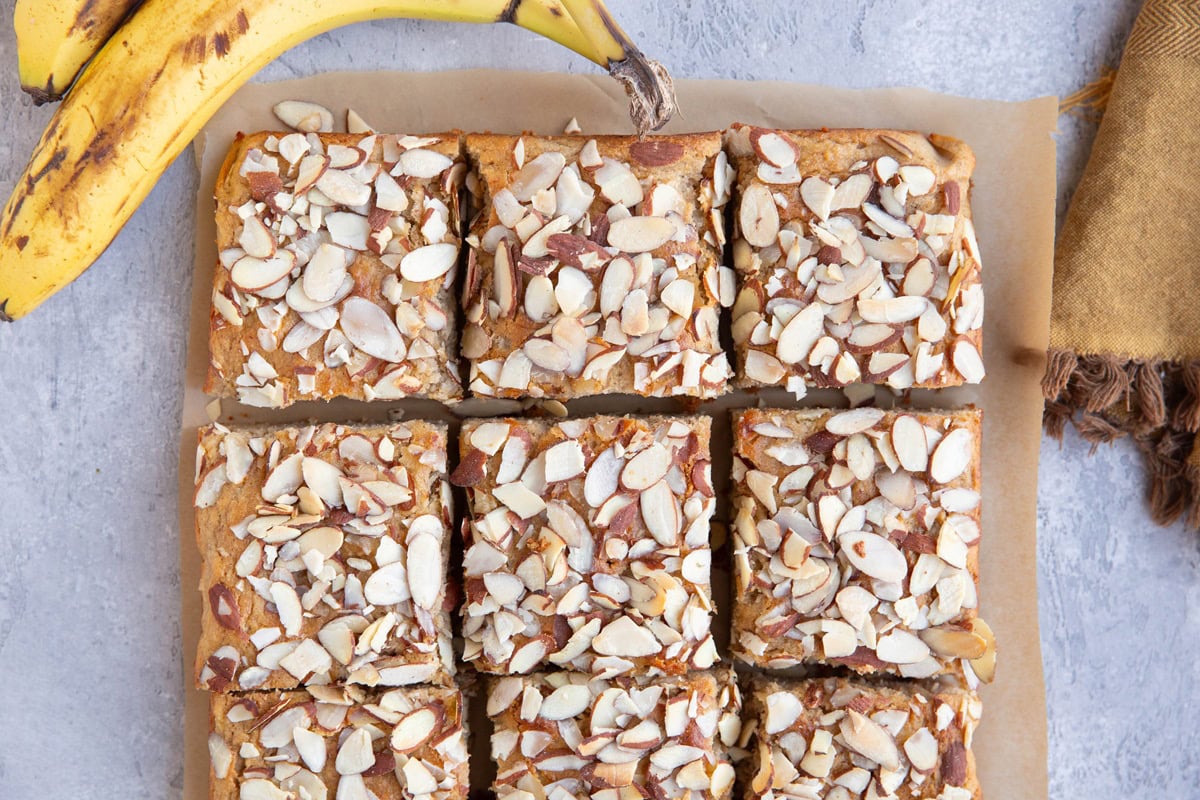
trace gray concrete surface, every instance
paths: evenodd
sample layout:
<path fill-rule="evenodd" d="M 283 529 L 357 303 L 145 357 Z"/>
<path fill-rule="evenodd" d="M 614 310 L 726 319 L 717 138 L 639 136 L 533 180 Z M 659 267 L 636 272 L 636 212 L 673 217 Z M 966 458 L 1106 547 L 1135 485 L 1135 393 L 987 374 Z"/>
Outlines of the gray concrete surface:
<path fill-rule="evenodd" d="M 196 174 L 188 155 L 175 164 L 98 265 L 27 320 L 0 329 L 0 733 L 0 798 L 163 798 L 176 796 L 182 779 L 175 470 Z M 1039 533 L 1041 620 L 1050 720 L 1051 797 L 1058 798 L 1193 798 L 1200 794 L 1200 689 L 1200 536 L 1181 527 L 1156 529 L 1141 506 L 1139 464 L 1131 446 L 1106 447 L 1088 461 L 1086 444 L 1073 437 L 1042 446 Z M 1138 5 L 1131 0 L 805 0 L 695 0 L 677 3 L 611 0 L 611 8 L 635 40 L 680 76 L 790 79 L 853 86 L 916 85 L 950 93 L 1005 99 L 1068 93 L 1116 62 Z M 259 80 L 282 79 L 328 69 L 431 69 L 477 67 L 592 71 L 582 59 L 521 31 L 388 21 L 341 29 L 292 50 L 261 73 Z M 16 86 L 14 34 L 5 24 L 0 31 L 0 189 L 6 196 L 51 112 L 28 103 Z M 1068 117 L 1061 126 L 1059 172 L 1063 202 L 1078 178 L 1095 128 Z M 10 18 L 14 0 L 4 0 L 3 19 Z"/>

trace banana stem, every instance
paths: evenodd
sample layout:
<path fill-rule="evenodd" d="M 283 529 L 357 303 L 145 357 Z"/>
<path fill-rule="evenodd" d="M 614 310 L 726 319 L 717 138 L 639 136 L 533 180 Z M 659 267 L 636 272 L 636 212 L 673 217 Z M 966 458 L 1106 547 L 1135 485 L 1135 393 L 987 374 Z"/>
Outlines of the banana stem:
<path fill-rule="evenodd" d="M 561 0 L 578 27 L 588 39 L 612 77 L 623 85 L 630 99 L 630 115 L 640 136 L 665 126 L 677 110 L 677 105 L 672 80 L 666 69 L 658 62 L 647 58 L 625 33 L 612 17 L 602 0 Z"/>

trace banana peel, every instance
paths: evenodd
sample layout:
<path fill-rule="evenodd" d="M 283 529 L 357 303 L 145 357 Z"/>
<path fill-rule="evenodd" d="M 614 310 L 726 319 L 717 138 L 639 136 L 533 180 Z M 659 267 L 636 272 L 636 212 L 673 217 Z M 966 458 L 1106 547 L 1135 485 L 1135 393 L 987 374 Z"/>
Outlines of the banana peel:
<path fill-rule="evenodd" d="M 670 84 L 660 84 L 665 71 L 615 37 L 610 30 L 585 32 L 556 0 L 343 0 L 147 0 L 85 68 L 50 123 L 0 217 L 0 319 L 10 321 L 23 316 L 80 275 L 103 252 L 149 192 L 160 175 L 218 109 L 254 73 L 289 47 L 331 29 L 355 22 L 394 16 L 478 23 L 511 22 L 551 39 L 599 63 L 646 76 L 632 83 L 631 105 L 645 109 L 632 115 L 641 132 L 661 126 L 674 106 Z M 583 24 L 593 24 L 596 17 L 583 16 Z"/>

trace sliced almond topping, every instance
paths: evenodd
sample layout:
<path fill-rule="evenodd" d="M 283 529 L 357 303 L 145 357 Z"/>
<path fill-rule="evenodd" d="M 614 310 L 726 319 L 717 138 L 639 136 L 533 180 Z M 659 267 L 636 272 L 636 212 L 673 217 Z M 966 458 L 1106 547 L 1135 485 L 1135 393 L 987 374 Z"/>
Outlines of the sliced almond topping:
<path fill-rule="evenodd" d="M 237 287 L 248 292 L 259 292 L 272 286 L 288 276 L 295 266 L 296 256 L 292 251 L 282 250 L 266 260 L 246 255 L 235 263 L 230 272 L 230 278 Z"/>
<path fill-rule="evenodd" d="M 245 252 L 249 256 L 262 259 L 268 259 L 275 255 L 277 246 L 275 238 L 271 231 L 256 215 L 246 219 L 239 237 L 239 245 Z"/>
<path fill-rule="evenodd" d="M 434 178 L 453 165 L 453 160 L 445 155 L 431 150 L 420 148 L 405 150 L 400 156 L 398 163 L 404 174 L 410 176 L 421 179 L 427 179 Z"/>
<path fill-rule="evenodd" d="M 592 641 L 593 649 L 599 654 L 631 658 L 646 657 L 659 653 L 662 647 L 650 631 L 634 622 L 630 617 L 622 615 L 602 629 Z"/>
<path fill-rule="evenodd" d="M 952 482 L 962 474 L 972 459 L 972 434 L 967 428 L 956 428 L 947 434 L 937 445 L 930 460 L 929 475 L 935 482 L 944 484 Z"/>
<path fill-rule="evenodd" d="M 980 383 L 985 376 L 984 365 L 977 349 L 970 341 L 963 339 L 955 343 L 952 356 L 954 365 L 967 383 L 976 384 Z"/>
<path fill-rule="evenodd" d="M 662 444 L 653 443 L 637 454 L 627 462 L 621 474 L 621 483 L 627 488 L 634 491 L 642 491 L 662 480 L 666 475 L 671 463 L 671 454 Z"/>
<path fill-rule="evenodd" d="M 884 417 L 885 413 L 882 409 L 874 408 L 860 408 L 838 413 L 830 417 L 825 423 L 825 427 L 828 432 L 840 436 L 848 436 L 870 430 Z"/>
<path fill-rule="evenodd" d="M 674 237 L 676 230 L 675 223 L 666 218 L 645 216 L 632 216 L 612 222 L 608 235 L 608 241 L 610 245 L 625 253 L 639 253 L 652 251 L 664 245 Z"/>
<path fill-rule="evenodd" d="M 900 178 L 908 184 L 910 196 L 923 196 L 932 190 L 936 182 L 936 177 L 933 171 L 923 165 L 906 165 L 899 168 Z"/>
<path fill-rule="evenodd" d="M 358 775 L 370 768 L 375 762 L 370 733 L 366 728 L 357 728 L 344 739 L 338 751 L 335 762 L 335 767 L 339 775 Z"/>
<path fill-rule="evenodd" d="M 648 530 L 657 542 L 668 547 L 677 545 L 682 522 L 678 503 L 666 481 L 660 481 L 641 493 L 640 500 L 641 513 Z"/>
<path fill-rule="evenodd" d="M 438 538 L 429 533 L 422 532 L 409 537 L 407 552 L 408 580 L 413 602 L 424 609 L 433 610 L 438 602 L 444 576 L 444 568 L 442 562 L 442 545 Z M 441 521 L 431 515 L 424 515 L 427 517 L 441 529 Z M 416 525 L 415 520 L 410 529 L 410 534 Z"/>
<path fill-rule="evenodd" d="M 835 191 L 834 187 L 823 179 L 814 176 L 805 179 L 801 186 L 801 198 L 805 204 L 821 221 L 827 220 L 832 210 Z"/>
<path fill-rule="evenodd" d="M 860 713 L 852 709 L 846 709 L 846 715 L 840 723 L 840 733 L 846 745 L 863 757 L 878 764 L 888 770 L 897 770 L 899 766 L 899 752 L 894 739 L 882 726 Z"/>
<path fill-rule="evenodd" d="M 919 772 L 926 773 L 932 771 L 938 764 L 938 743 L 927 727 L 922 727 L 910 735 L 904 744 L 904 750 L 913 768 Z"/>
<path fill-rule="evenodd" d="M 285 100 L 276 104 L 273 108 L 274 115 L 283 123 L 292 129 L 308 133 L 329 132 L 333 131 L 334 119 L 332 113 L 328 108 L 315 103 L 297 100 Z"/>
<path fill-rule="evenodd" d="M 352 177 L 348 172 L 330 168 L 325 171 L 316 182 L 316 189 L 335 203 L 344 206 L 359 206 L 364 205 L 369 201 L 371 193 L 371 187 Z"/>
<path fill-rule="evenodd" d="M 568 440 L 559 443 L 548 449 L 545 454 L 545 479 L 549 483 L 568 480 L 582 474 L 585 468 L 583 451 L 578 441 Z"/>
<path fill-rule="evenodd" d="M 743 192 L 739 214 L 739 224 L 743 236 L 749 244 L 755 247 L 766 247 L 774 243 L 779 232 L 780 220 L 773 196 L 768 188 L 760 184 L 752 184 Z"/>
<path fill-rule="evenodd" d="M 764 729 L 767 734 L 776 734 L 787 730 L 795 724 L 803 710 L 803 702 L 794 693 L 786 691 L 771 693 L 766 699 L 766 716 Z"/>
<path fill-rule="evenodd" d="M 415 710 L 403 716 L 395 725 L 392 732 L 390 742 L 392 749 L 400 753 L 409 753 L 421 746 L 431 737 L 438 724 L 438 715 L 430 708 L 426 707 Z"/>
<path fill-rule="evenodd" d="M 407 352 L 402 336 L 389 315 L 384 309 L 364 298 L 351 296 L 343 303 L 340 324 L 341 330 L 355 347 L 367 354 L 388 362 L 395 363 L 402 362 Z"/>
<path fill-rule="evenodd" d="M 423 282 L 442 278 L 454 265 L 457 259 L 458 249 L 455 244 L 444 242 L 416 248 L 403 257 L 400 264 L 400 273 L 404 279 L 414 282 Z"/>
<path fill-rule="evenodd" d="M 899 549 L 887 539 L 872 533 L 859 531 L 842 534 L 838 539 L 840 550 L 855 567 L 865 574 L 878 580 L 897 584 L 908 574 L 907 561 Z"/>
<path fill-rule="evenodd" d="M 795 164 L 798 156 L 797 148 L 791 141 L 779 132 L 756 129 L 750 133 L 751 143 L 759 157 L 776 168 L 785 168 Z"/>
<path fill-rule="evenodd" d="M 816 343 L 824 333 L 824 312 L 820 304 L 814 302 L 807 306 L 791 318 L 780 334 L 776 352 L 778 359 L 785 364 L 801 363 L 809 354 Z"/>
<path fill-rule="evenodd" d="M 539 712 L 539 716 L 544 719 L 554 721 L 569 719 L 580 715 L 588 708 L 591 698 L 590 692 L 586 684 L 567 684 L 556 689 L 543 700 Z"/>
<path fill-rule="evenodd" d="M 278 616 L 284 627 L 286 635 L 293 637 L 299 635 L 303 624 L 303 611 L 299 597 L 295 589 L 286 583 L 276 581 L 270 585 L 270 595 L 276 606 Z"/>
<path fill-rule="evenodd" d="M 920 637 L 934 653 L 944 658 L 957 658 L 978 659 L 986 654 L 987 644 L 984 638 L 973 632 L 956 628 L 929 628 L 919 632 Z"/>
<path fill-rule="evenodd" d="M 897 628 L 879 638 L 876 647 L 876 655 L 880 660 L 897 664 L 912 664 L 921 661 L 929 656 L 930 650 L 926 643 L 910 632 Z"/>
<path fill-rule="evenodd" d="M 509 185 L 508 188 L 518 201 L 525 203 L 530 202 L 535 194 L 554 185 L 567 162 L 565 157 L 559 152 L 545 152 L 522 166 Z"/>
<path fill-rule="evenodd" d="M 347 258 L 348 254 L 346 250 L 334 244 L 322 243 L 317 249 L 305 267 L 302 277 L 302 287 L 305 294 L 315 302 L 328 302 L 334 298 L 346 278 Z"/>
<path fill-rule="evenodd" d="M 901 465 L 905 470 L 915 473 L 923 472 L 927 466 L 928 456 L 928 448 L 924 426 L 915 417 L 902 414 L 897 417 L 892 428 L 892 446 Z"/>

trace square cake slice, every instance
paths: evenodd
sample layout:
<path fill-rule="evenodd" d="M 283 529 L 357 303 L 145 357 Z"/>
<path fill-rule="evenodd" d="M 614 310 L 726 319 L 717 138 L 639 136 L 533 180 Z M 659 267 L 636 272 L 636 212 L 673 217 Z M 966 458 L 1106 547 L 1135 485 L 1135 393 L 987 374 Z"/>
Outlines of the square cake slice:
<path fill-rule="evenodd" d="M 607 393 L 630 393 L 651 396 L 713 397 L 726 391 L 730 370 L 718 336 L 719 306 L 733 303 L 733 272 L 719 265 L 725 239 L 722 218 L 732 177 L 718 132 L 645 138 L 622 137 L 468 135 L 465 146 L 474 171 L 470 183 L 475 203 L 464 297 L 466 317 L 462 348 L 471 365 L 469 389 L 477 396 L 570 398 Z"/>
<path fill-rule="evenodd" d="M 753 731 L 753 746 L 745 795 L 748 800 L 763 798 L 816 798 L 834 800 L 893 798 L 900 800 L 978 800 L 982 795 L 976 776 L 972 739 L 981 715 L 981 703 L 975 693 L 955 688 L 938 689 L 907 682 L 866 682 L 836 678 L 785 682 L 756 679 L 747 701 L 747 731 Z"/>
<path fill-rule="evenodd" d="M 991 634 L 976 617 L 980 528 L 980 411 L 889 411 L 861 408 L 847 411 L 750 409 L 734 414 L 734 558 L 736 595 L 733 638 L 735 652 L 744 662 L 770 668 L 819 663 L 845 666 L 860 673 L 888 672 L 912 679 L 963 670 L 973 682 L 976 675 L 968 661 L 978 665 L 984 679 L 990 679 Z"/>
<path fill-rule="evenodd" d="M 464 421 L 460 439 L 461 462 L 450 480 L 467 488 L 468 517 L 464 525 L 464 659 L 488 674 L 518 674 L 549 665 L 605 676 L 620 674 L 675 674 L 711 666 L 718 659 L 712 634 L 710 521 L 716 504 L 710 478 L 710 420 L 706 417 L 599 417 L 556 421 L 507 419 Z"/>
<path fill-rule="evenodd" d="M 463 695 L 453 688 L 427 687 L 384 690 L 350 686 L 314 686 L 298 690 L 255 691 L 237 695 L 211 694 L 211 732 L 209 738 L 211 800 L 372 800 L 413 800 L 465 800 L 468 796 L 468 743 Z"/>
<path fill-rule="evenodd" d="M 980 256 L 971 215 L 970 188 L 975 156 L 966 144 L 950 137 L 885 130 L 777 131 L 737 124 L 727 132 L 727 148 L 736 167 L 734 261 L 740 287 L 733 313 L 733 334 L 738 361 L 736 384 L 742 388 L 782 385 L 801 396 L 808 386 L 840 387 L 852 384 L 885 384 L 893 388 L 940 387 L 979 382 L 985 377 L 982 361 L 983 293 Z"/>
<path fill-rule="evenodd" d="M 210 318 L 210 365 L 205 391 L 253 406 L 280 408 L 301 400 L 347 397 L 362 400 L 391 400 L 413 396 L 445 400 L 461 398 L 453 292 L 461 243 L 459 196 L 465 170 L 457 132 L 430 136 L 262 133 L 241 137 L 229 153 L 216 184 L 217 263 Z"/>
<path fill-rule="evenodd" d="M 631 800 L 635 798 L 683 798 L 722 800 L 731 796 L 734 774 L 729 755 L 741 733 L 741 697 L 732 672 L 725 670 L 654 679 L 626 677 L 599 679 L 580 673 L 560 672 L 506 677 L 491 682 L 486 712 L 495 725 L 490 747 L 497 769 L 494 788 L 498 800 L 531 800 L 535 798 L 591 798 L 595 800 Z"/>
<path fill-rule="evenodd" d="M 295 428 L 230 429 L 217 424 L 201 429 L 197 463 L 196 534 L 202 557 L 202 628 L 196 670 L 199 685 L 216 692 L 336 683 L 390 686 L 447 681 L 454 670 L 448 611 L 444 607 L 452 498 L 445 478 L 447 429 L 444 425 L 415 421 L 362 427 L 333 424 Z"/>

